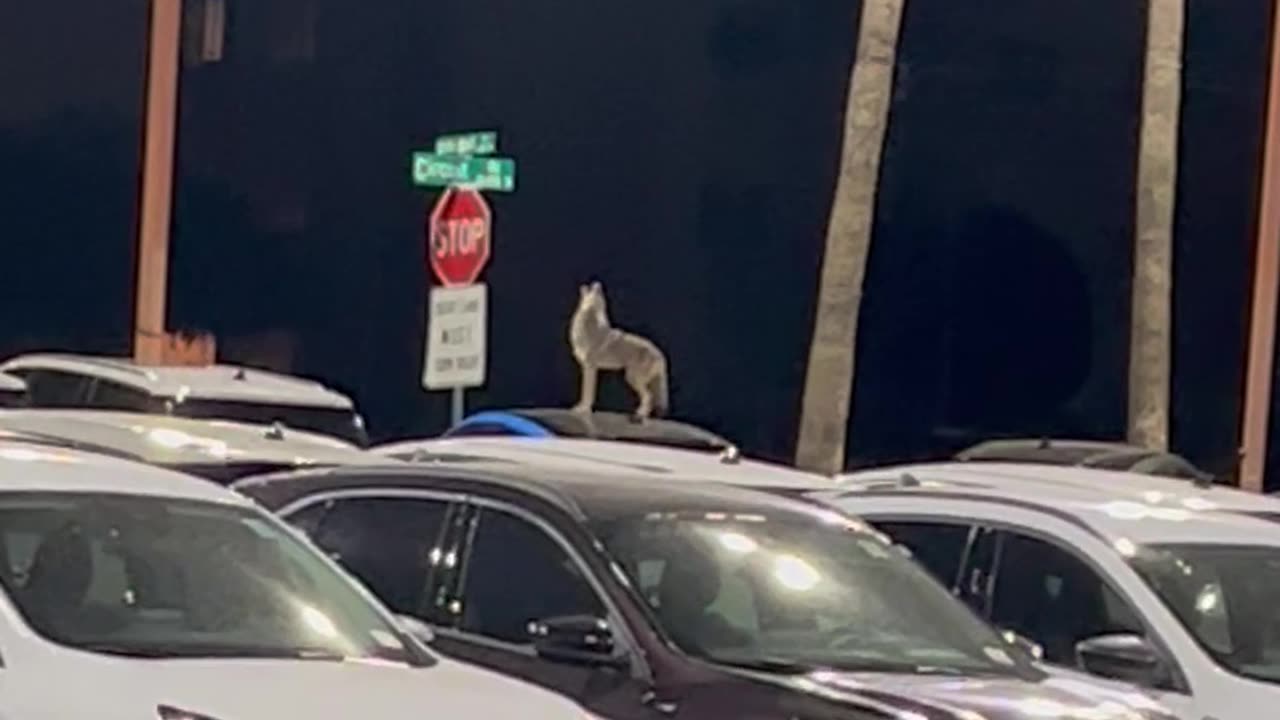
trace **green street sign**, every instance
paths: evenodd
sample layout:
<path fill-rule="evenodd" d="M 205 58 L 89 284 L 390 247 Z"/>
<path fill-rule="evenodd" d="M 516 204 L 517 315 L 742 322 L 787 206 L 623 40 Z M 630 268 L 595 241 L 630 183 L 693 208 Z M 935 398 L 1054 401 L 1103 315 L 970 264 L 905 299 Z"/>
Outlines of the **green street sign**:
<path fill-rule="evenodd" d="M 453 155 L 443 155 L 425 152 L 414 152 L 412 159 L 412 172 L 414 185 L 426 187 L 444 187 L 458 185 L 486 191 L 509 192 L 515 190 L 516 162 L 511 158 L 465 157 Z"/>
<path fill-rule="evenodd" d="M 476 132 L 470 133 L 440 136 L 435 143 L 435 154 L 440 155 L 457 155 L 461 156 L 476 155 L 491 155 L 497 151 L 497 143 L 498 137 L 496 132 Z"/>

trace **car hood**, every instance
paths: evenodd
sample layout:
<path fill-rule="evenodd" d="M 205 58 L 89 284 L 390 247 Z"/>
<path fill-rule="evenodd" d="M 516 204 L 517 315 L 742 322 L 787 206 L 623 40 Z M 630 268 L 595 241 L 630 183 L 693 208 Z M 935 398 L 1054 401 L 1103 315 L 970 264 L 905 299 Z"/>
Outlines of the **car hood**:
<path fill-rule="evenodd" d="M 426 669 L 375 661 L 180 660 L 120 660 L 95 658 L 76 671 L 64 664 L 61 677 L 74 679 L 74 693 L 50 688 L 48 669 L 38 675 L 43 682 L 27 682 L 19 718 L 38 720 L 71 717 L 156 719 L 158 706 L 167 706 L 213 720 L 278 720 L 283 717 L 304 720 L 349 720 L 354 717 L 381 720 L 420 720 L 424 717 L 473 717 L 488 720 L 582 720 L 586 714 L 572 702 L 544 690 L 446 659 Z"/>
<path fill-rule="evenodd" d="M 1148 695 L 1122 685 L 1095 682 L 1068 675 L 1049 674 L 1037 682 L 1011 677 L 970 677 L 818 671 L 790 680 L 803 690 L 826 697 L 879 710 L 893 717 L 921 720 L 1151 720 L 1177 717 Z"/>

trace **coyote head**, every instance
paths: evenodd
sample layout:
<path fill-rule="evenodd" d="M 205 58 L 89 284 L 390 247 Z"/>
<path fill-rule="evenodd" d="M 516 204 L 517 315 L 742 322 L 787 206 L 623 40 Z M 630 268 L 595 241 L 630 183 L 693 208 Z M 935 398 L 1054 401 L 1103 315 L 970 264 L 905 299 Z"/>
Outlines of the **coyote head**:
<path fill-rule="evenodd" d="M 598 282 L 592 282 L 589 284 L 580 286 L 580 297 L 578 308 L 578 314 L 597 313 L 603 318 L 607 312 L 607 305 L 602 284 Z"/>

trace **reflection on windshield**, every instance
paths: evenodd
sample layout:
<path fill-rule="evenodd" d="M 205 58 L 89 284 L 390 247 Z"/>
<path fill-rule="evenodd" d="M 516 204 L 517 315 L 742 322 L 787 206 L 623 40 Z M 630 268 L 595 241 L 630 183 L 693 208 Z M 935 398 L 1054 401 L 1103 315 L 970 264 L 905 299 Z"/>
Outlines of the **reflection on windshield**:
<path fill-rule="evenodd" d="M 424 660 L 347 580 L 273 521 L 249 509 L 152 497 L 48 493 L 0 494 L 0 584 L 34 630 L 53 642 L 94 652 L 141 657 L 237 657 L 321 659 L 374 658 L 403 662 Z"/>
<path fill-rule="evenodd" d="M 1198 642 L 1221 666 L 1234 673 L 1265 682 L 1280 683 L 1280 547 L 1258 547 L 1195 545 L 1172 545 L 1142 548 L 1131 562 L 1145 580 L 1161 598 Z"/>
<path fill-rule="evenodd" d="M 721 663 L 775 672 L 802 672 L 812 668 L 921 673 L 1003 674 L 1034 671 L 1010 654 L 1007 644 L 919 569 L 882 540 L 854 526 L 812 520 L 780 522 L 757 516 L 746 518 L 723 515 L 683 516 L 676 514 L 617 521 L 599 529 L 606 546 L 644 596 L 670 639 L 685 652 Z"/>

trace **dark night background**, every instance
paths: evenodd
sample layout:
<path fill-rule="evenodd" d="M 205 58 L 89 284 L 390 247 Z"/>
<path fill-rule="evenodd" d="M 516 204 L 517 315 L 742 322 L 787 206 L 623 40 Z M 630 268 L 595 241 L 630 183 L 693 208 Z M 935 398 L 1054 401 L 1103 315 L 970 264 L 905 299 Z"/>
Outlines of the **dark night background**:
<path fill-rule="evenodd" d="M 691 0 L 645 4 L 612 0 L 379 0 L 230 0 L 225 60 L 184 67 L 169 325 L 214 330 L 224 355 L 320 377 L 356 395 L 380 438 L 439 431 L 447 420 L 447 397 L 419 390 L 426 287 L 422 227 L 432 197 L 409 186 L 408 157 L 444 131 L 496 128 L 502 151 L 518 158 L 520 190 L 491 200 L 495 215 L 489 386 L 470 395 L 473 407 L 570 403 L 577 376 L 564 337 L 578 282 L 604 280 L 616 323 L 653 336 L 671 356 L 676 413 L 734 437 L 753 453 L 785 459 L 792 449 L 859 6 L 854 0 Z M 1130 264 L 1145 5 L 1107 0 L 909 0 L 861 330 L 851 452 L 855 463 L 929 456 L 988 435 L 1037 433 L 1119 438 L 1124 428 Z M 143 0 L 0 0 L 0 240 L 7 272 L 0 288 L 0 354 L 48 348 L 119 354 L 129 351 L 147 3 Z M 1212 470 L 1229 466 L 1237 444 L 1271 4 L 1268 0 L 1189 0 L 1176 268 L 1175 447 Z M 630 402 L 612 380 L 605 401 Z"/>

